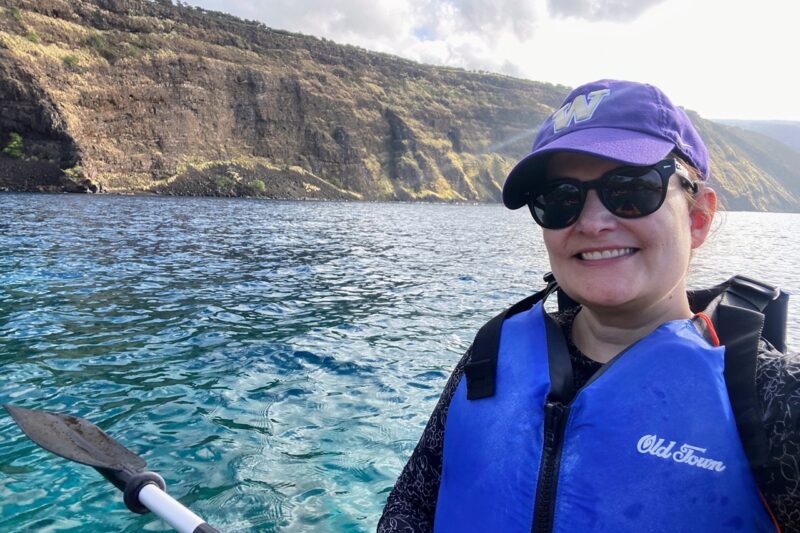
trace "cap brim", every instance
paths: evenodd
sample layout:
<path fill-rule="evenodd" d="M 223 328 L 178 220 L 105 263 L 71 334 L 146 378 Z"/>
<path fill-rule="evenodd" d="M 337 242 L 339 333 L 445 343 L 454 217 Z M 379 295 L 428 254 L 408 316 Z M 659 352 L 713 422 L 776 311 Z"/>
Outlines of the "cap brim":
<path fill-rule="evenodd" d="M 527 204 L 529 191 L 533 182 L 544 175 L 546 155 L 556 152 L 570 152 L 586 154 L 630 165 L 651 165 L 660 161 L 674 149 L 674 144 L 667 140 L 635 131 L 611 128 L 591 128 L 576 131 L 557 138 L 545 146 L 531 153 L 516 164 L 509 174 L 504 185 L 502 195 L 504 205 L 511 209 L 517 209 Z"/>

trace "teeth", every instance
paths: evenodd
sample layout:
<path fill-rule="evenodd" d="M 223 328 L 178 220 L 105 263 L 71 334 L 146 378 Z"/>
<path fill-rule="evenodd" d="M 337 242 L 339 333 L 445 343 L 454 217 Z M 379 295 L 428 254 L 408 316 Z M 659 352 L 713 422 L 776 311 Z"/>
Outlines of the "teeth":
<path fill-rule="evenodd" d="M 585 252 L 579 254 L 581 259 L 586 260 L 598 260 L 618 257 L 630 254 L 634 252 L 634 248 L 623 248 L 617 249 L 599 251 Z"/>

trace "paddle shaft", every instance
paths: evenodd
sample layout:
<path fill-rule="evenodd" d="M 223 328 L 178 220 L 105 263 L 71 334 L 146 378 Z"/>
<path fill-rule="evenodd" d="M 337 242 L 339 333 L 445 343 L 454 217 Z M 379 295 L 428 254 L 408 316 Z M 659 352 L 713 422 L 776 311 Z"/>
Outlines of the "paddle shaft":
<path fill-rule="evenodd" d="M 220 533 L 203 520 L 159 488 L 154 484 L 147 484 L 139 491 L 138 500 L 152 512 L 161 518 L 180 533 Z"/>

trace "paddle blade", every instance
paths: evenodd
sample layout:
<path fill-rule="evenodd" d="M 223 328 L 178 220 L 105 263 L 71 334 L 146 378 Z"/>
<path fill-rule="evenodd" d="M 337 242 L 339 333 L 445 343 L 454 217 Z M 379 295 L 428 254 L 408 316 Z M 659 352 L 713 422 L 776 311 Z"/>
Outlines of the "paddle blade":
<path fill-rule="evenodd" d="M 27 436 L 39 446 L 66 459 L 97 468 L 115 471 L 141 472 L 145 469 L 147 462 L 117 442 L 92 423 L 74 416 L 37 410 L 26 409 L 5 404 L 4 407 Z"/>

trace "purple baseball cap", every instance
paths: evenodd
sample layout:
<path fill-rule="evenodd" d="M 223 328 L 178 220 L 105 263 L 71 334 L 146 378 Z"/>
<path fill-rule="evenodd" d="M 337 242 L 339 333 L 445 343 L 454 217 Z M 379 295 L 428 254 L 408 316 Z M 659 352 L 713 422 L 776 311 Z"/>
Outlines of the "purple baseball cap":
<path fill-rule="evenodd" d="M 516 209 L 526 205 L 532 184 L 544 175 L 547 155 L 556 152 L 573 152 L 591 155 L 619 162 L 624 165 L 646 166 L 659 162 L 674 150 L 699 171 L 701 181 L 709 178 L 709 166 L 707 149 L 684 110 L 675 106 L 663 92 L 651 85 L 628 81 L 610 80 L 599 80 L 574 89 L 563 102 L 562 107 L 545 120 L 538 131 L 530 154 L 516 164 L 508 175 L 503 190 L 503 202 L 509 209 Z"/>

